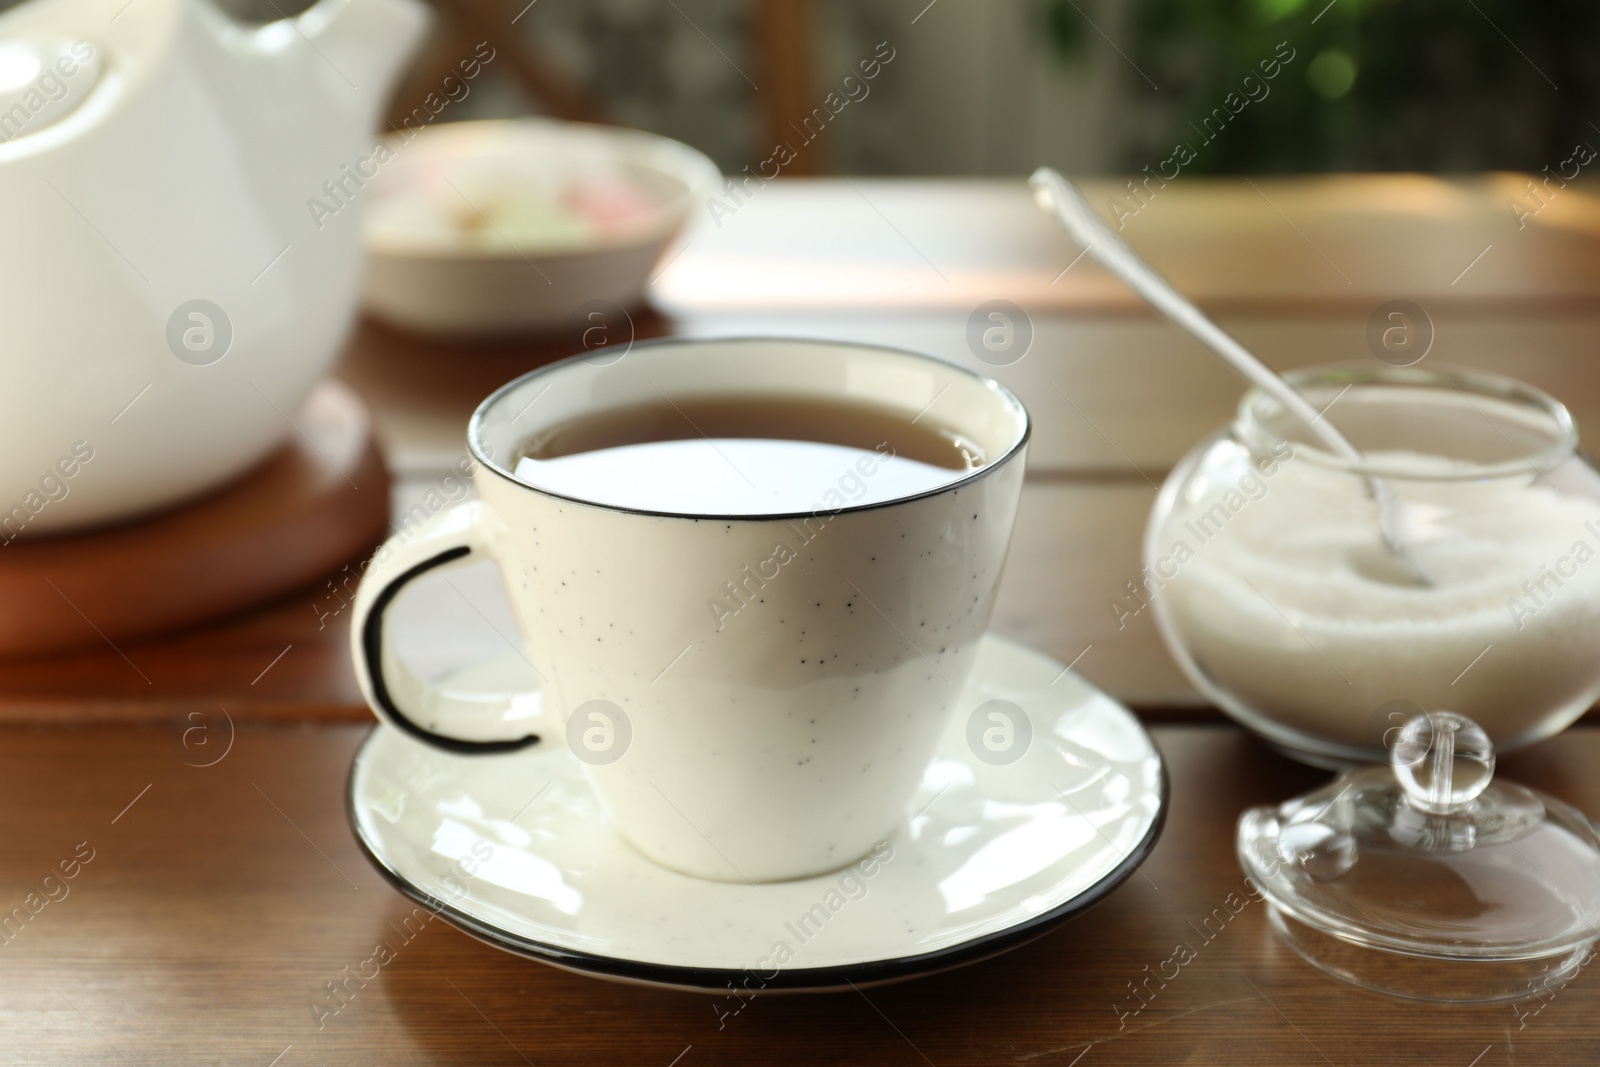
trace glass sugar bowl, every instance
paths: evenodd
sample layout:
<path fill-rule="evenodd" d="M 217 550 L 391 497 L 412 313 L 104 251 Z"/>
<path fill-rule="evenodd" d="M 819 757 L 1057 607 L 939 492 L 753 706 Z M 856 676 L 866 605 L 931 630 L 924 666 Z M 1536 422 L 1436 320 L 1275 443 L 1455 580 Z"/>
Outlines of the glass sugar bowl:
<path fill-rule="evenodd" d="M 1142 583 L 1166 643 L 1193 685 L 1232 717 L 1291 756 L 1324 767 L 1388 760 L 1386 737 L 1424 709 L 1450 708 L 1483 726 L 1501 753 L 1546 738 L 1568 726 L 1600 696 L 1600 475 L 1577 447 L 1577 431 L 1568 409 L 1543 392 L 1502 376 L 1459 369 L 1369 366 L 1312 367 L 1286 376 L 1362 454 L 1360 461 L 1342 459 L 1315 442 L 1315 435 L 1258 390 L 1245 394 L 1235 419 L 1185 455 L 1163 486 L 1146 531 Z M 1380 530 L 1380 497 L 1388 497 L 1389 517 L 1409 563 L 1402 563 Z"/>

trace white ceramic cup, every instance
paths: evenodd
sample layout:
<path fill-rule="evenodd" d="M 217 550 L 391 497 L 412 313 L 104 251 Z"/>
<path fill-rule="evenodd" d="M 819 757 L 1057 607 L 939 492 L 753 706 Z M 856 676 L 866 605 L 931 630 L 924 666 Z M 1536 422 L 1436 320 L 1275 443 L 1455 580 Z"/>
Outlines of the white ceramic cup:
<path fill-rule="evenodd" d="M 725 881 L 769 881 L 813 875 L 856 861 L 902 821 L 989 620 L 1022 486 L 1029 421 L 1019 400 L 999 384 L 942 360 L 884 348 L 818 340 L 669 340 L 636 346 L 619 360 L 578 357 L 528 373 L 485 399 L 468 426 L 478 499 L 441 512 L 411 534 L 388 541 L 367 568 L 353 611 L 352 651 L 362 690 L 380 718 L 423 741 L 462 753 L 505 753 L 533 743 L 566 743 L 582 761 L 613 826 L 645 856 L 685 874 Z M 518 481 L 511 471 L 520 444 L 540 431 L 597 411 L 659 400 L 768 394 L 872 404 L 952 430 L 978 446 L 988 462 L 932 490 L 876 503 L 866 491 L 873 461 L 841 471 L 837 487 L 804 513 L 754 516 L 644 511 L 571 498 Z M 531 663 L 543 680 L 538 695 L 463 695 L 423 683 L 397 658 L 386 635 L 385 613 L 404 584 L 430 571 L 481 559 L 496 561 Z"/>

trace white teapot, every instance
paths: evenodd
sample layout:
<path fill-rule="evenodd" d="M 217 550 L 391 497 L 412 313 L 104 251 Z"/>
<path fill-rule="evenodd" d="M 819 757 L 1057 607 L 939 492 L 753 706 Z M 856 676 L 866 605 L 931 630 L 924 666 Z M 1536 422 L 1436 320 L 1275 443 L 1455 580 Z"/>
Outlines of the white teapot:
<path fill-rule="evenodd" d="M 299 16 L 256 27 L 237 24 L 204 0 L 33 0 L 0 16 L 0 440 L 0 541 L 81 527 L 156 509 L 224 482 L 258 461 L 294 430 L 290 419 L 337 353 L 357 309 L 363 261 L 359 229 L 360 167 L 373 168 L 374 126 L 396 76 L 429 22 L 419 0 L 322 0 Z"/>

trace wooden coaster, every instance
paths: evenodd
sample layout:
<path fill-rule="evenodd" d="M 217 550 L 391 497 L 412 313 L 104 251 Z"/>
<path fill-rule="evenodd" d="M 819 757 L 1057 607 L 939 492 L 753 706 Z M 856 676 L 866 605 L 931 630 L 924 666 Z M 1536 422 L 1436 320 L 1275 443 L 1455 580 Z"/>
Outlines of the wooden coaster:
<path fill-rule="evenodd" d="M 295 419 L 296 431 L 279 451 L 226 486 L 192 502 L 141 520 L 76 534 L 12 543 L 0 548 L 0 658 L 40 654 L 122 642 L 215 619 L 307 586 L 373 547 L 384 537 L 390 515 L 389 476 L 372 436 L 369 414 L 360 399 L 344 385 L 330 379 L 317 386 Z"/>

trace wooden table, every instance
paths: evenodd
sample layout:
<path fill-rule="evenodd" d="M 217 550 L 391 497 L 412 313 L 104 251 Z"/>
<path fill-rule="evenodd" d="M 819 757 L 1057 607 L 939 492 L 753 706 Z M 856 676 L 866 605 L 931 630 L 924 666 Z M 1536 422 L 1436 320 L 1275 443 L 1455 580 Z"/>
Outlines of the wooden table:
<path fill-rule="evenodd" d="M 1320 775 L 1270 754 L 1235 729 L 1217 725 L 1157 727 L 1155 736 L 1170 764 L 1174 801 L 1163 838 L 1138 875 L 1084 917 L 1007 956 L 936 977 L 858 993 L 755 999 L 717 1027 L 737 1001 L 609 984 L 503 955 L 435 919 L 406 943 L 395 930 L 413 908 L 362 861 L 342 814 L 345 772 L 367 727 L 239 724 L 225 759 L 206 768 L 174 727 L 0 728 L 0 823 L 7 835 L 0 907 L 17 907 L 46 873 L 86 841 L 93 855 L 68 888 L 0 946 L 0 1057 L 7 1062 L 270 1064 L 425 1063 L 627 1065 L 799 1064 L 1002 1064 L 1429 1065 L 1582 1064 L 1600 1063 L 1600 988 L 1587 973 L 1547 999 L 1469 1009 L 1423 1007 L 1343 986 L 1315 972 L 1276 941 L 1260 904 L 1249 904 L 1208 940 L 1196 930 L 1244 884 L 1230 845 L 1237 812 L 1305 790 Z M 1587 727 L 1505 762 L 1505 773 L 1535 782 L 1591 811 L 1600 810 L 1600 730 Z M 328 1003 L 326 985 L 371 956 L 377 943 L 394 945 L 396 958 L 319 1028 L 314 1003 Z M 1129 990 L 1187 942 L 1197 956 L 1142 1008 Z"/>
<path fill-rule="evenodd" d="M 1036 329 L 1029 356 L 995 372 L 1027 401 L 1039 427 L 996 628 L 1047 649 L 1150 718 L 1171 770 L 1174 803 L 1163 839 L 1144 868 L 1091 913 L 1018 952 L 962 971 L 861 994 L 754 1000 L 719 1029 L 713 998 L 619 987 L 520 961 L 433 922 L 321 1029 L 311 1005 L 329 981 L 368 957 L 410 907 L 361 861 L 342 812 L 345 774 L 368 721 L 348 670 L 340 575 L 250 615 L 197 632 L 60 659 L 0 665 L 0 909 L 21 906 L 51 867 L 92 850 L 69 890 L 0 941 L 11 962 L 0 986 L 0 1057 L 8 1062 L 203 1063 L 694 1063 L 1475 1064 L 1600 1062 L 1591 1016 L 1600 996 L 1587 973 L 1543 1001 L 1448 1011 L 1391 1000 L 1328 981 L 1280 945 L 1253 904 L 1202 945 L 1195 928 L 1243 882 L 1230 845 L 1238 811 L 1303 791 L 1322 776 L 1272 755 L 1196 701 L 1145 618 L 1120 628 L 1104 603 L 1138 572 L 1138 537 L 1157 482 L 1192 441 L 1226 418 L 1238 388 L 1187 341 L 1140 309 L 1035 215 L 1020 184 L 843 181 L 774 183 L 716 226 L 699 229 L 656 281 L 658 312 L 636 318 L 637 334 L 808 334 L 895 342 L 977 366 L 963 339 L 971 309 L 999 296 L 1024 306 Z M 1455 181 L 1405 177 L 1173 184 L 1128 224 L 1132 240 L 1276 365 L 1371 358 L 1361 338 L 1373 307 L 1400 295 L 1424 305 L 1435 323 L 1437 358 L 1508 371 L 1563 396 L 1588 432 L 1600 433 L 1600 374 L 1590 357 L 1600 314 L 1600 201 L 1573 185 L 1519 232 L 1502 207 L 1512 176 Z M 338 373 L 371 403 L 396 478 L 397 517 L 459 457 L 464 416 L 493 385 L 575 348 L 569 339 L 478 347 L 425 345 L 363 324 Z M 1503 762 L 1503 771 L 1600 814 L 1600 728 L 1585 726 Z M 420 610 L 448 619 L 454 645 L 492 647 L 511 633 L 489 571 L 434 590 Z M 1134 1015 L 1131 989 L 1185 941 L 1198 957 Z"/>

